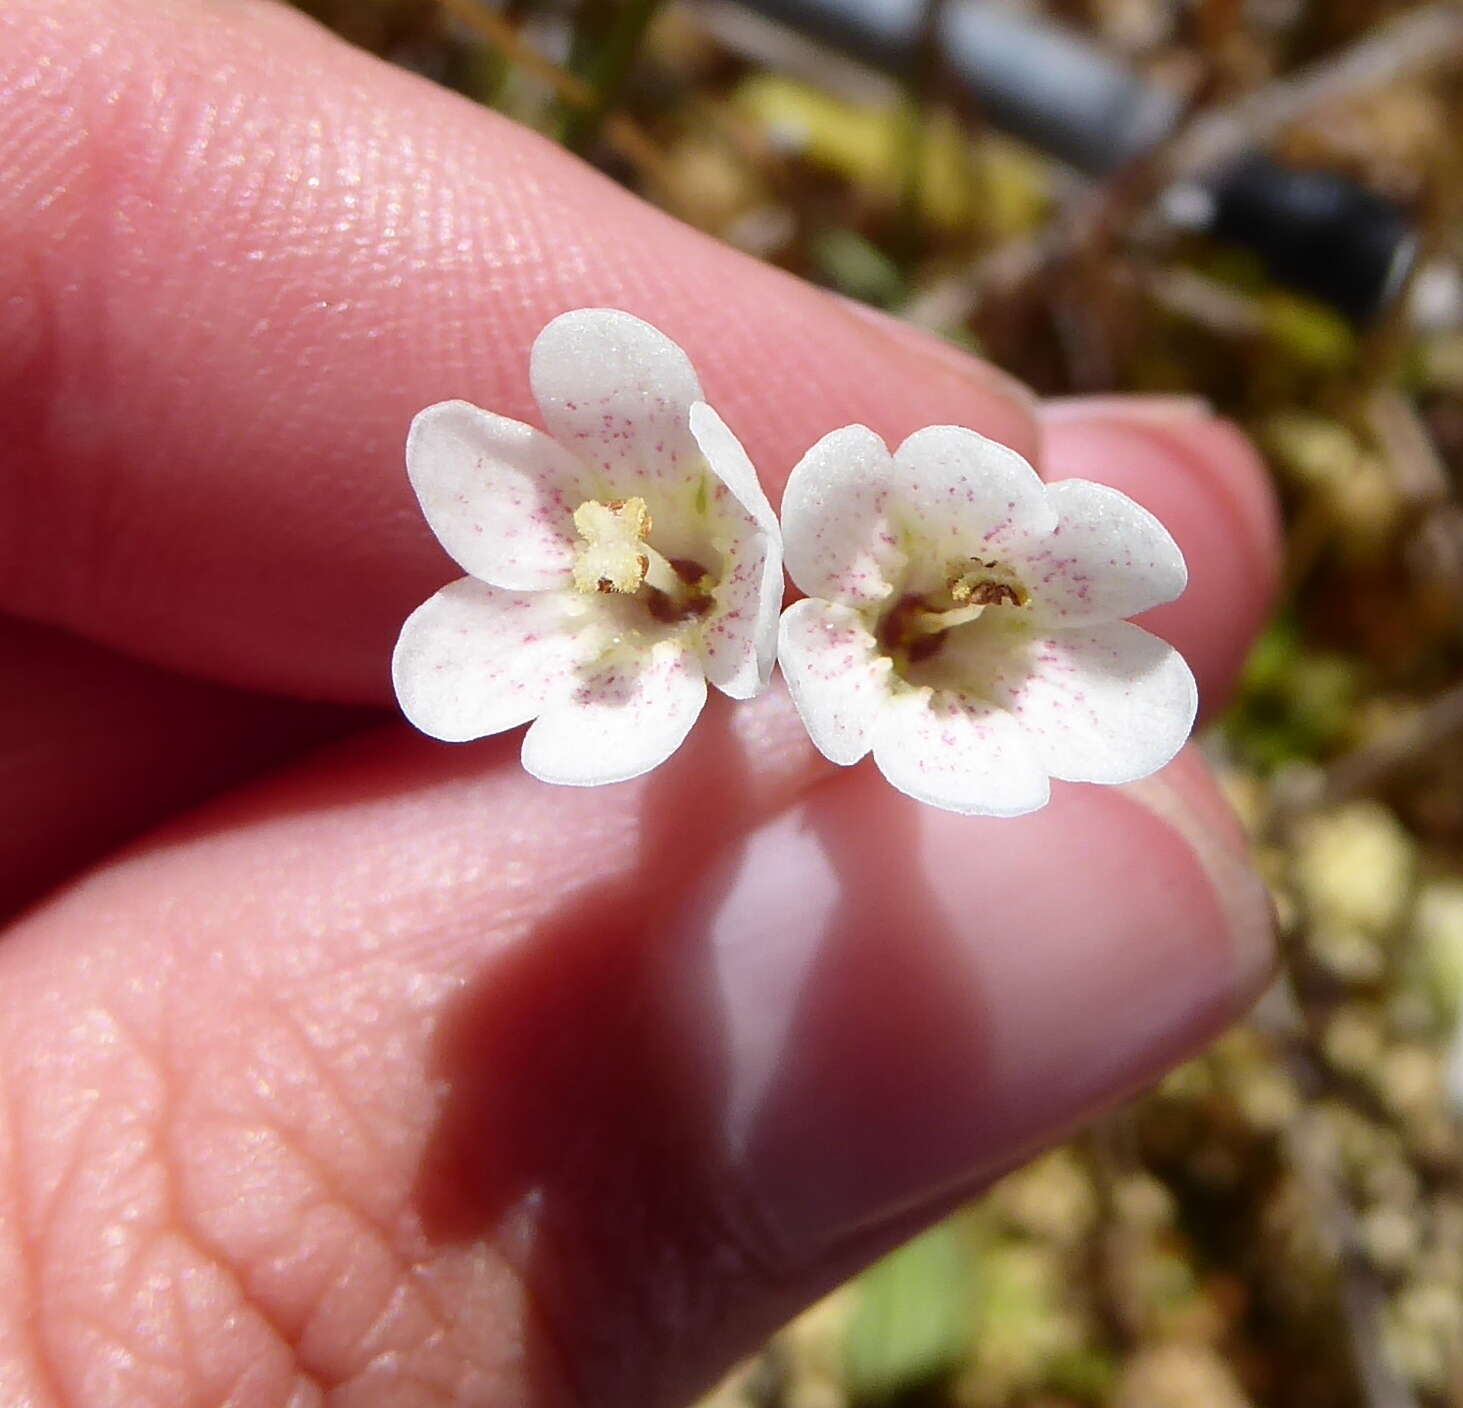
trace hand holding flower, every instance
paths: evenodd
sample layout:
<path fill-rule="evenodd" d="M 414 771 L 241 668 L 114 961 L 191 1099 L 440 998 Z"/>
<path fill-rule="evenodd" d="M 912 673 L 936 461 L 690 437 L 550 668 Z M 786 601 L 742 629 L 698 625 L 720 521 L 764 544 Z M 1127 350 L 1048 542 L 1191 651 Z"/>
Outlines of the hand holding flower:
<path fill-rule="evenodd" d="M 12 0 L 0 9 L 0 155 L 13 179 L 0 183 L 0 471 L 12 512 L 0 518 L 0 640 L 9 680 L 2 888 L 10 914 L 0 961 L 0 1383 L 16 1403 L 488 1403 L 537 1408 L 681 1403 L 785 1316 L 996 1174 L 1182 1058 L 1250 1003 L 1268 971 L 1265 907 L 1222 802 L 1192 750 L 1136 788 L 1062 788 L 1038 815 L 997 821 L 916 806 L 868 769 L 836 769 L 812 749 L 781 689 L 730 705 L 717 688 L 683 749 L 651 775 L 607 788 L 547 788 L 522 773 L 515 739 L 443 749 L 395 719 L 385 662 L 405 616 L 453 574 L 401 475 L 400 448 L 413 413 L 447 397 L 535 420 L 525 361 L 537 331 L 567 308 L 617 303 L 665 324 L 778 501 L 786 470 L 831 426 L 863 421 L 893 446 L 922 425 L 968 424 L 1052 473 L 1105 482 L 1153 510 L 1183 547 L 1191 586 L 1141 623 L 1183 649 L 1211 706 L 1227 690 L 1275 579 L 1275 541 L 1265 479 L 1240 437 L 1204 411 L 1121 401 L 1041 408 L 992 370 L 679 228 L 530 133 L 353 51 L 279 6 L 118 0 Z M 564 557 L 617 535 L 566 508 L 562 535 L 532 541 L 540 576 L 492 587 L 526 595 L 566 591 Z M 956 610 L 1006 603 L 1007 573 L 942 578 Z M 650 492 L 625 531 L 674 559 Z M 722 675 L 723 688 L 756 688 L 762 648 Z M 676 649 L 716 684 L 710 655 L 688 630 Z M 494 426 L 504 463 L 536 436 Z"/>

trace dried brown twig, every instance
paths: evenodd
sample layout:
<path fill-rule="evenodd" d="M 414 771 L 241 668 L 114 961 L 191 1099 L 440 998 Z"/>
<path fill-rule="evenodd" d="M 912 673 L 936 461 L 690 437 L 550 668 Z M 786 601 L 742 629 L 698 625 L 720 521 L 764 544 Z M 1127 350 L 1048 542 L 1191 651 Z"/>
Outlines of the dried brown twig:
<path fill-rule="evenodd" d="M 1463 9 L 1453 0 L 1422 7 L 1375 29 L 1361 40 L 1293 74 L 1278 79 L 1224 107 L 1205 112 L 1186 127 L 1170 147 L 1169 158 L 1174 175 L 1193 175 L 1232 159 L 1247 149 L 1266 144 L 1288 125 L 1315 109 L 1410 77 L 1414 78 L 1456 65 L 1463 57 Z"/>
<path fill-rule="evenodd" d="M 1278 798 L 1281 829 L 1288 829 L 1306 815 L 1377 790 L 1401 770 L 1422 760 L 1432 751 L 1463 731 L 1463 681 L 1443 691 L 1418 713 L 1391 728 L 1385 735 L 1348 753 L 1329 766 L 1315 787 L 1301 789 L 1287 797 Z"/>

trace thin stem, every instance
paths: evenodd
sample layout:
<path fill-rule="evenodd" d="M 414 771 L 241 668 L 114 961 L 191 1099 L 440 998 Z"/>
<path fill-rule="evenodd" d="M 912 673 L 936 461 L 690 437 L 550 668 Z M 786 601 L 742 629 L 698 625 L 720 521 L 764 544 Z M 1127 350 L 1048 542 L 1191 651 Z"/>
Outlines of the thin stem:
<path fill-rule="evenodd" d="M 545 58 L 522 39 L 513 25 L 494 10 L 474 0 L 436 0 L 439 5 L 519 68 L 541 81 L 555 93 L 564 106 L 587 108 L 599 101 L 594 87 Z M 669 167 L 666 159 L 644 131 L 627 116 L 615 113 L 604 121 L 605 135 L 612 145 L 646 177 L 666 181 Z"/>
<path fill-rule="evenodd" d="M 1332 806 L 1376 790 L 1404 768 L 1418 765 L 1436 748 L 1463 732 L 1463 681 L 1447 688 L 1417 713 L 1372 741 L 1342 756 L 1329 766 L 1318 791 L 1287 808 L 1285 820 L 1292 821 L 1321 807 Z"/>
<path fill-rule="evenodd" d="M 944 58 L 939 35 L 947 0 L 922 0 L 915 53 L 903 80 L 903 97 L 897 130 L 900 173 L 899 242 L 906 260 L 914 260 L 922 253 L 930 122 L 933 102 L 945 84 Z"/>
<path fill-rule="evenodd" d="M 1406 79 L 1414 82 L 1453 63 L 1463 48 L 1463 10 L 1450 0 L 1419 7 L 1371 30 L 1363 38 L 1283 78 L 1276 79 L 1234 103 L 1208 111 L 1179 136 L 1167 157 L 1176 175 L 1215 167 L 1247 148 L 1264 146 L 1278 131 L 1317 109 Z"/>
<path fill-rule="evenodd" d="M 659 10 L 662 0 L 625 0 L 614 22 L 586 62 L 580 77 L 588 82 L 592 95 L 587 104 L 577 104 L 564 114 L 561 129 L 561 140 L 569 149 L 581 152 L 593 142 L 609 108 L 636 58 L 649 25 Z"/>
<path fill-rule="evenodd" d="M 1308 1102 L 1281 1136 L 1292 1168 L 1307 1189 L 1307 1201 L 1317 1228 L 1335 1262 L 1335 1296 L 1365 1408 L 1419 1408 L 1419 1400 L 1407 1378 L 1392 1364 L 1385 1349 L 1387 1289 L 1363 1250 L 1357 1212 L 1349 1196 L 1329 1138 L 1322 1127 L 1317 1105 L 1328 1094 L 1340 1095 L 1333 1073 L 1318 1053 L 1320 1037 L 1300 997 L 1295 955 L 1300 951 L 1293 946 L 1288 970 L 1271 990 L 1257 1014 L 1257 1024 L 1276 1042 L 1278 1054 Z"/>

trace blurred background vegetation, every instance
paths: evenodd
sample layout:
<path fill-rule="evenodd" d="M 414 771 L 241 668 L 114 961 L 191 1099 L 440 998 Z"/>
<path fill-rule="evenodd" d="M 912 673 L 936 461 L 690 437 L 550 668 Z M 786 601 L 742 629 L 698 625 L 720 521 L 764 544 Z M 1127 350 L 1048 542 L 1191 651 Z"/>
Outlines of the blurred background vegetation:
<path fill-rule="evenodd" d="M 716 1393 L 715 1408 L 960 1405 L 964 1408 L 1245 1408 L 1422 1408 L 1463 1403 L 1463 1041 L 1455 1041 L 1463 990 L 1463 322 L 1457 272 L 1463 249 L 1463 11 L 1362 0 L 1052 0 L 1039 11 L 1180 96 L 1185 115 L 1172 139 L 1096 183 L 992 128 L 970 93 L 953 91 L 933 58 L 899 83 L 715 0 L 298 0 L 344 37 L 558 137 L 661 208 L 754 254 L 981 352 L 1048 393 L 1145 390 L 1203 395 L 1243 424 L 1265 451 L 1288 516 L 1283 603 L 1227 716 L 1203 742 L 1251 832 L 1282 918 L 1284 971 L 1250 1022 L 1083 1137 L 1047 1156 L 807 1313 Z M 1214 114 L 1273 157 L 1344 176 L 1397 204 L 1421 241 L 1410 277 L 1365 326 L 1266 278 L 1254 256 L 1161 218 L 1187 136 Z"/>

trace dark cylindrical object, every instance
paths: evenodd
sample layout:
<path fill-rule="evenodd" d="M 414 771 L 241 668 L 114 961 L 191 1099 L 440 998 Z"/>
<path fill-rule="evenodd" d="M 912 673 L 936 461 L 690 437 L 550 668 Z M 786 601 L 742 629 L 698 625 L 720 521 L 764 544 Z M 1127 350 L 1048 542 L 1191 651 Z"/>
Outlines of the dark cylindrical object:
<path fill-rule="evenodd" d="M 918 60 L 928 15 L 934 14 L 941 66 L 989 121 L 1088 174 L 1100 178 L 1149 151 L 1171 133 L 1179 117 L 1179 101 L 1071 31 L 987 0 L 947 0 L 931 12 L 931 0 L 742 0 L 752 9 L 887 72 L 909 74 Z M 1416 252 L 1417 240 L 1405 212 L 1338 173 L 1288 168 L 1257 152 L 1192 182 L 1199 195 L 1197 229 L 1255 250 L 1277 281 L 1320 298 L 1361 323 L 1374 317 L 1400 286 Z"/>
<path fill-rule="evenodd" d="M 957 0 L 939 7 L 936 36 L 943 68 L 992 123 L 1092 175 L 1103 175 L 1155 145 L 1172 129 L 1179 110 L 1175 96 L 1144 82 L 1129 69 L 1061 27 L 994 5 Z M 908 72 L 917 58 L 928 0 L 747 0 L 751 8 L 886 72 Z"/>
<path fill-rule="evenodd" d="M 1402 283 L 1416 253 L 1417 240 L 1404 213 L 1397 206 L 1334 172 L 1287 167 L 1260 153 L 1251 153 L 1218 174 L 1208 185 L 1214 206 L 1207 233 L 1252 249 L 1277 281 L 1319 298 L 1360 323 L 1374 318 Z"/>

